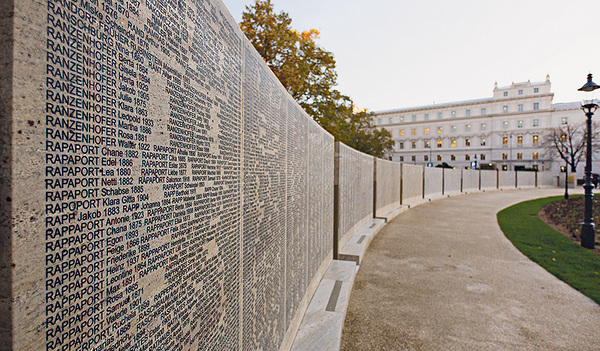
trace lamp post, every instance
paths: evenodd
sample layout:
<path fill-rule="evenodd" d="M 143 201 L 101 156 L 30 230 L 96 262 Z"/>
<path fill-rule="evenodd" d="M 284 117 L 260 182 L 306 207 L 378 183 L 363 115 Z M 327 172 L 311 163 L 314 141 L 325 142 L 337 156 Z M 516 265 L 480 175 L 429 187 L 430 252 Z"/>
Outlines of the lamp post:
<path fill-rule="evenodd" d="M 568 191 L 568 167 L 569 165 L 567 161 L 565 161 L 565 192 L 564 199 L 568 199 L 569 198 Z M 564 154 L 566 154 L 566 148 L 565 146 L 565 150 Z"/>
<path fill-rule="evenodd" d="M 585 191 L 584 200 L 584 222 L 582 223 L 581 236 L 581 246 L 589 249 L 593 249 L 595 244 L 595 237 L 593 220 L 592 215 L 592 190 L 593 186 L 592 181 L 592 142 L 591 138 L 592 132 L 592 124 L 591 119 L 598 106 L 592 99 L 588 101 L 585 101 L 581 108 L 584 112 L 586 116 L 587 129 L 586 140 L 586 155 L 585 178 L 585 182 L 584 186 Z M 587 83 L 579 89 L 579 91 L 590 92 L 600 88 L 600 86 L 592 81 L 592 74 L 590 73 L 587 77 Z"/>

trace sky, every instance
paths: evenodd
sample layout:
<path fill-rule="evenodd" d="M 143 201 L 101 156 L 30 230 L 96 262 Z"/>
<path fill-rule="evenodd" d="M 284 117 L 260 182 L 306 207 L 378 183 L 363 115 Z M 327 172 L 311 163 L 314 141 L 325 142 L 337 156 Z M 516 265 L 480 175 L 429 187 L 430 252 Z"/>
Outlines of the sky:
<path fill-rule="evenodd" d="M 600 1 L 594 0 L 396 0 L 272 0 L 276 12 L 286 11 L 292 20 L 292 27 L 300 31 L 313 28 L 321 31 L 317 44 L 333 53 L 337 62 L 338 90 L 352 98 L 356 106 L 373 111 L 377 111 L 491 97 L 495 81 L 500 87 L 519 82 L 543 82 L 549 74 L 555 103 L 579 101 L 589 97 L 576 90 L 586 82 L 587 73 L 595 73 L 594 81 L 600 85 Z M 254 4 L 254 0 L 222 0 L 238 24 L 245 6 Z M 595 92 L 593 98 L 600 98 Z"/>

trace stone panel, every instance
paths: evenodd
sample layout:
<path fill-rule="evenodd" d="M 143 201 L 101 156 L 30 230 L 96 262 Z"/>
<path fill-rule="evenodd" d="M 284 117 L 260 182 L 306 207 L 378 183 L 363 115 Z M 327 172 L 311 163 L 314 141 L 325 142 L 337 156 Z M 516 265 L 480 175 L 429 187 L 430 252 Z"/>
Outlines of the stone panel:
<path fill-rule="evenodd" d="M 401 163 L 380 159 L 376 159 L 376 172 L 377 186 L 376 207 L 377 213 L 382 213 L 389 209 L 396 207 L 400 204 L 400 187 L 401 167 Z"/>
<path fill-rule="evenodd" d="M 444 169 L 444 195 L 460 193 L 461 189 L 461 180 L 462 174 L 461 170 L 457 169 Z"/>
<path fill-rule="evenodd" d="M 373 171 L 374 157 L 357 151 L 343 144 L 338 142 L 339 158 L 339 199 L 340 217 L 339 222 L 340 230 L 338 239 L 341 247 L 357 229 L 363 226 L 369 219 L 373 218 Z"/>
<path fill-rule="evenodd" d="M 521 172 L 517 172 L 517 187 L 522 188 L 526 188 L 535 187 L 536 172 L 524 171 L 519 171 Z"/>
<path fill-rule="evenodd" d="M 416 201 L 421 201 L 423 198 L 423 166 L 410 165 L 406 164 L 402 164 L 402 204 L 409 204 Z"/>
<path fill-rule="evenodd" d="M 556 173 L 544 171 L 545 172 L 538 172 L 538 186 L 547 186 L 556 187 L 558 183 L 558 177 Z"/>
<path fill-rule="evenodd" d="M 292 99 L 248 42 L 220 1 L 85 1 L 26 0 L 1 3 L 0 42 L 15 48 L 1 52 L 3 143 L 2 193 L 6 195 L 1 244 L 0 347 L 20 350 L 91 349 L 159 349 L 202 350 L 279 349 L 315 275 L 332 250 L 333 212 L 333 138 L 315 124 Z"/>
<path fill-rule="evenodd" d="M 443 172 L 442 168 L 426 167 L 424 169 L 424 196 L 427 198 L 433 198 L 442 196 L 443 178 Z"/>
<path fill-rule="evenodd" d="M 309 149 L 308 120 L 304 115 L 302 109 L 293 100 L 288 100 L 287 104 L 288 112 L 286 167 L 287 184 L 286 189 L 286 242 L 285 246 L 286 268 L 286 322 L 284 331 L 288 328 L 290 319 L 293 315 L 303 296 L 308 282 L 308 248 L 311 237 L 308 233 L 308 207 L 309 197 L 312 201 L 312 193 L 321 190 L 320 180 L 310 176 L 315 167 L 318 173 L 322 162 L 317 156 L 314 160 L 309 157 Z M 321 142 L 316 145 L 318 152 L 320 152 Z M 311 185 L 309 189 L 309 180 Z M 318 203 L 314 204 L 319 207 Z"/>
<path fill-rule="evenodd" d="M 508 189 L 515 188 L 515 172 L 513 171 L 499 171 L 498 178 L 498 182 L 499 186 L 497 186 L 501 189 Z"/>
<path fill-rule="evenodd" d="M 497 171 L 495 170 L 482 170 L 480 171 L 481 183 L 481 189 L 484 190 L 492 190 L 497 189 Z"/>
<path fill-rule="evenodd" d="M 477 170 L 464 170 L 462 171 L 463 177 L 463 187 L 462 191 L 465 192 L 469 192 L 478 191 L 479 189 L 479 171 Z"/>

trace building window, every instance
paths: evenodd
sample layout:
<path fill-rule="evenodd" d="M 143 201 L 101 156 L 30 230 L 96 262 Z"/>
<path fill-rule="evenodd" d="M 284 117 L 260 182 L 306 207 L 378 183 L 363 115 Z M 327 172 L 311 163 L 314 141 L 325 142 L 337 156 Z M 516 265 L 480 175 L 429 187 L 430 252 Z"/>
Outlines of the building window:
<path fill-rule="evenodd" d="M 532 159 L 537 160 L 538 158 L 538 152 L 533 152 L 532 157 Z"/>
<path fill-rule="evenodd" d="M 429 134 L 429 128 L 427 127 L 425 128 L 424 129 L 424 134 Z"/>
<path fill-rule="evenodd" d="M 509 125 L 509 122 L 508 121 L 504 121 L 503 124 L 503 129 L 508 129 Z"/>
<path fill-rule="evenodd" d="M 378 119 L 378 120 L 377 124 L 380 125 L 382 124 L 382 119 Z"/>
<path fill-rule="evenodd" d="M 416 162 L 416 156 L 411 156 L 411 158 L 412 162 Z"/>
<path fill-rule="evenodd" d="M 442 113 L 440 112 L 438 112 L 438 119 L 442 119 Z"/>
<path fill-rule="evenodd" d="M 486 158 L 486 154 L 480 154 L 480 160 L 485 160 Z"/>
<path fill-rule="evenodd" d="M 426 148 L 430 148 L 430 141 L 426 140 L 428 141 L 424 141 L 424 147 Z"/>
<path fill-rule="evenodd" d="M 502 144 L 504 145 L 508 145 L 508 137 L 503 137 L 502 140 Z"/>
<path fill-rule="evenodd" d="M 400 156 L 400 162 L 403 162 L 404 160 L 404 156 Z"/>
<path fill-rule="evenodd" d="M 402 149 L 404 149 L 404 143 L 402 142 L 399 143 L 399 148 Z"/>
<path fill-rule="evenodd" d="M 416 115 L 412 115 L 412 121 L 415 122 L 417 121 L 417 116 Z"/>
<path fill-rule="evenodd" d="M 470 139 L 465 139 L 465 146 L 471 146 L 471 142 Z"/>
<path fill-rule="evenodd" d="M 503 107 L 503 113 L 507 113 L 508 111 L 508 106 L 506 105 L 504 106 Z"/>
<path fill-rule="evenodd" d="M 534 88 L 534 93 L 539 93 L 539 88 Z"/>
<path fill-rule="evenodd" d="M 451 118 L 456 118 L 456 111 L 451 111 Z"/>
<path fill-rule="evenodd" d="M 563 117 L 561 120 L 561 124 L 564 125 L 568 124 L 568 119 L 567 117 Z"/>
<path fill-rule="evenodd" d="M 517 158 L 518 160 L 522 160 L 523 158 L 523 154 L 521 153 L 517 153 Z"/>
<path fill-rule="evenodd" d="M 504 92 L 503 95 L 505 97 L 509 96 L 508 95 L 508 92 Z"/>
<path fill-rule="evenodd" d="M 454 125 L 452 126 L 451 127 L 451 132 L 456 132 L 456 126 Z"/>
<path fill-rule="evenodd" d="M 437 161 L 442 161 L 442 155 L 437 155 Z"/>
<path fill-rule="evenodd" d="M 485 146 L 486 144 L 486 139 L 484 138 L 482 138 L 480 142 L 481 147 L 482 146 Z"/>
<path fill-rule="evenodd" d="M 398 119 L 400 119 L 400 123 L 403 123 L 404 121 L 404 116 L 402 116 Z"/>
<path fill-rule="evenodd" d="M 537 102 L 533 104 L 533 109 L 535 110 L 539 110 L 539 102 L 538 104 Z"/>
<path fill-rule="evenodd" d="M 567 136 L 566 134 L 562 134 L 561 137 L 561 142 L 566 142 L 567 140 Z"/>
<path fill-rule="evenodd" d="M 533 125 L 534 127 L 538 127 L 539 125 L 539 119 L 534 119 L 533 121 Z"/>
<path fill-rule="evenodd" d="M 518 111 L 523 111 L 523 104 L 518 104 Z"/>
<path fill-rule="evenodd" d="M 465 127 L 465 131 L 471 131 L 471 124 L 466 124 Z"/>
<path fill-rule="evenodd" d="M 390 116 L 389 120 L 389 124 L 390 124 L 394 123 L 392 121 L 392 119 Z"/>
<path fill-rule="evenodd" d="M 486 108 L 481 108 L 481 115 L 486 115 Z"/>
<path fill-rule="evenodd" d="M 437 133 L 440 134 L 442 133 L 442 128 L 440 125 L 437 129 Z"/>
<path fill-rule="evenodd" d="M 405 133 L 404 129 L 401 129 L 400 132 L 400 136 L 404 136 L 405 134 Z"/>
<path fill-rule="evenodd" d="M 442 147 L 442 142 L 443 141 L 439 140 L 437 142 L 437 147 L 440 148 Z"/>
<path fill-rule="evenodd" d="M 507 153 L 503 153 L 502 156 L 502 160 L 507 160 L 508 158 L 508 154 Z"/>
<path fill-rule="evenodd" d="M 523 128 L 523 120 L 519 120 L 518 123 L 517 127 L 519 128 Z"/>
<path fill-rule="evenodd" d="M 518 90 L 518 95 L 523 95 L 523 90 Z"/>
<path fill-rule="evenodd" d="M 469 117 L 471 116 L 471 111 L 472 110 L 468 109 L 466 111 L 466 116 Z"/>
<path fill-rule="evenodd" d="M 486 123 L 482 123 L 480 127 L 481 130 L 484 131 L 486 130 Z"/>
<path fill-rule="evenodd" d="M 465 160 L 468 161 L 470 160 L 470 154 L 466 154 L 465 156 Z"/>
<path fill-rule="evenodd" d="M 412 142 L 411 145 L 412 149 L 416 149 L 416 145 L 417 147 L 416 142 Z"/>
<path fill-rule="evenodd" d="M 427 162 L 429 161 L 428 156 L 429 155 L 424 155 L 424 161 Z"/>
<path fill-rule="evenodd" d="M 416 129 L 412 129 L 411 132 L 412 135 L 416 135 L 417 133 L 416 134 Z"/>
<path fill-rule="evenodd" d="M 429 115 L 427 114 L 425 114 L 424 119 L 425 121 L 429 120 Z"/>
<path fill-rule="evenodd" d="M 456 147 L 456 139 L 452 139 L 451 142 L 451 147 Z"/>
<path fill-rule="evenodd" d="M 538 135 L 533 135 L 533 144 L 538 144 L 539 139 Z"/>
<path fill-rule="evenodd" d="M 456 155 L 452 154 L 451 157 L 451 161 L 455 161 L 456 159 Z"/>
<path fill-rule="evenodd" d="M 517 144 L 520 146 L 522 146 L 523 142 L 523 136 L 518 136 L 517 139 Z"/>

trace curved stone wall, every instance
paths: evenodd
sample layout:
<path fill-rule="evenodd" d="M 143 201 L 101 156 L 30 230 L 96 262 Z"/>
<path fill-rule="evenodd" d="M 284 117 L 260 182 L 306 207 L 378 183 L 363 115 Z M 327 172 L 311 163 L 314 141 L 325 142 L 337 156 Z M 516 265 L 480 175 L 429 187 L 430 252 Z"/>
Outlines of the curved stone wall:
<path fill-rule="evenodd" d="M 1 256 L 10 257 L 14 270 L 2 265 L 2 286 L 12 287 L 2 293 L 2 313 L 0 324 L 0 344 L 21 350 L 90 349 L 285 349 L 291 342 L 305 306 L 332 255 L 334 139 L 313 121 L 289 95 L 244 36 L 220 0 L 167 2 L 37 1 L 25 0 L 5 3 L 1 26 L 17 29 L 0 33 L 2 43 L 14 42 L 15 51 L 3 50 L 1 60 L 11 75 L 1 83 L 11 96 L 1 101 L 4 125 L 13 126 L 4 140 L 9 149 L 3 149 L 3 191 L 10 193 L 12 222 L 3 221 Z"/>

